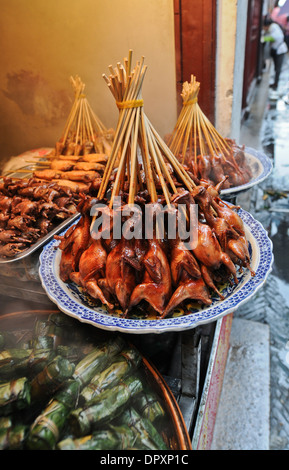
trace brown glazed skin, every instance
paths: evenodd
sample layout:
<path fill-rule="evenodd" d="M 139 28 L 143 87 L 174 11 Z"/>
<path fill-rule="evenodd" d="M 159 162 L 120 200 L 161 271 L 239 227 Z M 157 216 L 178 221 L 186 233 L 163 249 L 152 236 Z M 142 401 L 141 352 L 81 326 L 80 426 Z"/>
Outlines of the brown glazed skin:
<path fill-rule="evenodd" d="M 142 300 L 147 300 L 157 313 L 162 313 L 166 304 L 170 297 L 172 288 L 171 274 L 168 260 L 160 244 L 159 240 L 154 239 L 152 240 L 148 240 L 149 247 L 143 261 L 145 268 L 144 274 L 142 282 L 138 285 L 136 287 L 132 293 L 129 305 L 130 308 L 137 304 Z"/>

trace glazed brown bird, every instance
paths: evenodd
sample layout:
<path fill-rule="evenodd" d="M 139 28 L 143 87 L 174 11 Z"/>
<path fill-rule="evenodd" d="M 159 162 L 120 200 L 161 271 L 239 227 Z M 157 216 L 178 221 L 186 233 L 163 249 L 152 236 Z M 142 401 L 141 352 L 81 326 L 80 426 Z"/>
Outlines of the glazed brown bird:
<path fill-rule="evenodd" d="M 219 198 L 218 202 L 215 200 L 212 201 L 212 204 L 219 217 L 224 219 L 237 233 L 243 236 L 245 235 L 244 223 L 243 222 L 239 215 L 233 209 L 238 207 L 234 206 L 230 207 L 222 201 Z"/>
<path fill-rule="evenodd" d="M 210 191 L 207 191 L 205 187 L 201 185 L 197 185 L 192 192 L 192 195 L 197 204 L 199 205 L 207 221 L 213 216 L 212 207 L 212 198 L 209 192 Z"/>
<path fill-rule="evenodd" d="M 225 253 L 228 247 L 228 244 L 231 239 L 236 240 L 238 239 L 240 235 L 222 218 L 218 217 L 212 217 L 207 221 L 210 226 L 214 231 L 217 237 L 221 247 Z"/>
<path fill-rule="evenodd" d="M 0 256 L 5 258 L 8 257 L 8 258 L 13 256 L 21 252 L 26 246 L 26 244 L 20 243 L 7 243 L 4 245 L 0 245 Z"/>
<path fill-rule="evenodd" d="M 223 180 L 224 180 L 225 174 L 223 163 L 224 163 L 224 158 L 220 155 L 214 155 L 212 158 L 212 166 L 210 176 L 212 181 L 215 182 L 219 182 Z M 227 181 L 223 183 L 225 187 L 229 187 L 230 185 L 228 181 Z"/>
<path fill-rule="evenodd" d="M 110 252 L 107 257 L 105 278 L 99 280 L 98 285 L 105 291 L 109 291 L 118 301 L 123 311 L 126 311 L 128 306 L 131 294 L 136 284 L 135 271 L 131 264 L 128 260 L 134 258 L 135 254 L 131 243 L 123 237 L 119 242 Z"/>
<path fill-rule="evenodd" d="M 4 195 L 2 195 L 0 199 L 0 207 L 1 213 L 5 213 L 5 214 L 10 212 L 12 202 L 12 198 L 8 196 Z"/>
<path fill-rule="evenodd" d="M 107 254 L 100 239 L 91 239 L 90 245 L 88 247 L 82 254 L 79 261 L 79 271 L 70 273 L 70 279 L 78 285 L 80 286 L 92 297 L 99 300 L 111 309 L 113 308 L 113 305 L 107 300 L 98 284 L 98 280 L 105 277 L 105 271 L 107 258 Z"/>
<path fill-rule="evenodd" d="M 70 274 L 73 272 L 78 271 L 78 265 L 80 257 L 85 249 L 87 248 L 90 238 L 90 216 L 89 212 L 90 208 L 90 202 L 83 200 L 78 206 L 78 210 L 83 213 L 78 222 L 78 223 L 69 228 L 66 233 L 62 236 L 55 235 L 55 239 L 60 240 L 59 248 L 62 252 L 59 269 L 60 277 L 64 283 L 70 281 Z"/>
<path fill-rule="evenodd" d="M 248 242 L 244 236 L 239 236 L 238 239 L 233 239 L 229 240 L 228 245 L 227 252 L 231 258 L 235 263 L 247 268 L 250 270 L 252 276 L 255 276 L 255 272 L 252 269 L 250 265 L 250 257 L 248 247 Z"/>
<path fill-rule="evenodd" d="M 147 301 L 154 309 L 157 313 L 162 314 L 163 310 L 171 295 L 172 285 L 170 268 L 168 260 L 158 240 L 154 238 L 155 239 L 148 240 L 148 249 L 143 259 L 144 269 L 144 275 L 141 283 L 136 286 L 131 295 L 129 305 L 129 309 L 138 304 L 143 300 Z"/>
<path fill-rule="evenodd" d="M 198 155 L 197 158 L 197 175 L 195 176 L 198 176 L 213 184 L 213 182 L 210 177 L 212 168 L 211 157 L 208 155 Z M 193 162 L 192 160 L 191 165 L 193 165 L 193 170 L 194 168 L 194 160 Z"/>
<path fill-rule="evenodd" d="M 210 297 L 208 289 L 204 281 L 201 277 L 197 279 L 192 278 L 188 273 L 184 271 L 179 285 L 172 295 L 165 309 L 161 315 L 161 318 L 165 318 L 167 316 L 179 305 L 183 302 L 188 299 L 195 300 L 205 305 L 211 305 L 212 301 Z"/>
<path fill-rule="evenodd" d="M 0 242 L 3 243 L 7 243 L 11 242 L 18 243 L 27 243 L 28 240 L 29 242 L 29 231 L 25 236 L 21 236 L 21 232 L 16 230 L 6 229 L 7 230 L 1 229 L 0 230 Z"/>
<path fill-rule="evenodd" d="M 29 215 L 35 213 L 35 215 L 38 211 L 38 205 L 36 201 L 33 201 L 29 199 L 23 199 L 23 201 L 20 197 L 20 201 L 18 201 L 13 208 L 11 212 L 14 214 Z"/>
<path fill-rule="evenodd" d="M 171 240 L 170 246 L 171 248 L 171 261 L 170 266 L 173 284 L 177 286 L 182 277 L 184 270 L 192 277 L 197 279 L 201 276 L 201 272 L 198 264 L 194 256 L 190 251 L 186 249 L 184 242 L 178 238 L 175 240 Z"/>
<path fill-rule="evenodd" d="M 212 269 L 218 269 L 223 263 L 226 267 L 233 276 L 236 283 L 238 282 L 236 275 L 236 269 L 232 261 L 228 255 L 222 251 L 221 247 L 213 230 L 206 224 L 199 222 L 198 225 L 198 241 L 197 246 L 192 250 L 197 259 L 206 267 Z"/>

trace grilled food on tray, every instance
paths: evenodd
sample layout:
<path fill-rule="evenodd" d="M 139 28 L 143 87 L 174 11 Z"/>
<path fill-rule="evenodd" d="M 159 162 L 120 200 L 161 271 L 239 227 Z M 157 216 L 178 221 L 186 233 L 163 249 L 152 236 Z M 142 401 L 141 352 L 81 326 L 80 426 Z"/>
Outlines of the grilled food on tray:
<path fill-rule="evenodd" d="M 42 182 L 32 178 L 28 179 L 20 179 L 4 178 L 0 186 L 0 256 L 6 258 L 12 257 L 29 247 L 58 225 L 76 212 L 76 208 L 79 201 L 79 195 L 68 188 L 64 187 L 52 182 L 48 183 Z"/>
<path fill-rule="evenodd" d="M 181 95 L 183 99 L 183 106 L 174 129 L 171 135 L 167 137 L 168 145 L 174 154 L 198 179 L 202 179 L 210 184 L 215 185 L 219 183 L 226 177 L 227 178 L 223 185 L 223 189 L 239 186 L 247 183 L 252 177 L 252 173 L 247 163 L 244 148 L 237 145 L 234 140 L 223 138 L 202 111 L 198 103 L 198 95 L 200 87 L 200 83 L 196 81 L 196 77 L 192 75 L 191 82 L 184 82 Z"/>

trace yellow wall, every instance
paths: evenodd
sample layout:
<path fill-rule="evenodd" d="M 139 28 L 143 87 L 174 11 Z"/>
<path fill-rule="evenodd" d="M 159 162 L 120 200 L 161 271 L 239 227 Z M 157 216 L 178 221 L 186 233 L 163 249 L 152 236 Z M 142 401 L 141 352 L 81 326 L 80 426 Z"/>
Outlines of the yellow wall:
<path fill-rule="evenodd" d="M 1 52 L 0 67 L 0 159 L 2 163 L 12 156 L 27 150 L 44 146 L 53 147 L 63 130 L 73 99 L 73 91 L 69 80 L 70 76 L 79 75 L 86 85 L 85 92 L 90 104 L 98 116 L 107 127 L 116 127 L 118 112 L 113 98 L 102 76 L 103 73 L 109 74 L 108 66 L 121 62 L 128 54 L 129 49 L 133 49 L 133 64 L 144 55 L 148 68 L 143 86 L 144 110 L 158 132 L 163 136 L 172 130 L 176 120 L 176 91 L 173 0 L 0 0 L 0 48 Z"/>

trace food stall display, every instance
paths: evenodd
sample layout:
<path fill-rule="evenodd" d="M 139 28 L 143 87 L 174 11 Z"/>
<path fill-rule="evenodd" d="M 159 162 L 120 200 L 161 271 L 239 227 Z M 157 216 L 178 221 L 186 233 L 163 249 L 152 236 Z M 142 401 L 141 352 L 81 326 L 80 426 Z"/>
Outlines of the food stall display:
<path fill-rule="evenodd" d="M 177 334 L 202 325 L 210 325 L 245 302 L 263 285 L 272 266 L 272 245 L 263 227 L 242 209 L 223 200 L 221 191 L 227 184 L 234 185 L 230 170 L 234 168 L 234 176 L 250 177 L 241 149 L 232 141 L 222 138 L 204 116 L 197 104 L 199 85 L 194 78 L 183 87 L 184 106 L 169 146 L 160 136 L 144 112 L 142 87 L 147 68 L 143 57 L 132 67 L 132 50 L 126 58 L 103 77 L 120 110 L 116 131 L 107 131 L 93 113 L 84 94 L 84 85 L 78 77 L 71 79 L 75 92 L 75 100 L 63 133 L 52 152 L 40 153 L 30 161 L 33 173 L 27 176 L 28 170 L 4 177 L 0 187 L 0 258 L 1 277 L 14 276 L 18 270 L 26 282 L 30 271 L 46 298 L 58 306 L 59 310 L 21 312 L 0 316 L 0 449 L 111 450 L 191 450 L 190 437 L 176 400 L 164 379 L 126 333 L 166 333 L 154 346 L 159 347 L 168 339 L 189 337 Z M 223 166 L 216 180 L 211 173 L 198 173 L 201 164 L 208 161 L 208 156 Z M 177 221 L 172 237 L 169 222 L 171 217 Z M 152 223 L 149 233 L 146 225 L 148 218 Z M 33 297 L 28 281 L 28 293 Z"/>
<path fill-rule="evenodd" d="M 249 247 L 243 222 L 237 213 L 236 207 L 232 207 L 221 200 L 218 189 L 206 181 L 200 182 L 189 174 L 160 137 L 144 112 L 141 91 L 146 69 L 143 58 L 131 72 L 129 59 L 125 64 L 116 68 L 115 73 L 105 78 L 120 110 L 114 141 L 97 196 L 97 200 L 87 195 L 77 208 L 82 215 L 79 221 L 62 236 L 56 236 L 60 241 L 59 247 L 62 252 L 59 269 L 59 276 L 63 282 L 73 282 L 110 310 L 120 308 L 123 316 L 129 316 L 135 306 L 145 303 L 149 305 L 148 313 L 162 319 L 172 314 L 175 308 L 187 300 L 199 302 L 202 306 L 211 306 L 213 293 L 225 299 L 218 286 L 231 282 L 238 285 L 237 268 L 249 270 L 254 277 L 254 272 L 250 265 Z M 197 236 L 191 249 L 185 245 L 186 239 L 181 239 L 180 232 L 170 240 L 167 225 L 163 234 L 159 237 L 159 220 L 156 216 L 152 237 L 146 237 L 145 211 L 148 207 L 153 211 L 158 203 L 168 215 L 178 213 L 179 204 L 183 210 L 184 224 L 190 223 L 190 207 L 198 203 L 199 211 L 195 227 Z M 103 205 L 110 222 L 107 235 L 104 227 L 94 228 L 97 215 L 91 216 L 96 203 Z M 114 238 L 114 220 L 119 220 L 122 227 L 120 240 Z M 127 207 L 137 203 L 139 209 L 134 218 L 127 214 Z M 117 197 L 122 199 L 119 207 L 114 206 Z M 116 172 L 115 166 L 118 156 L 119 160 Z M 133 230 L 134 236 L 129 235 Z"/>

